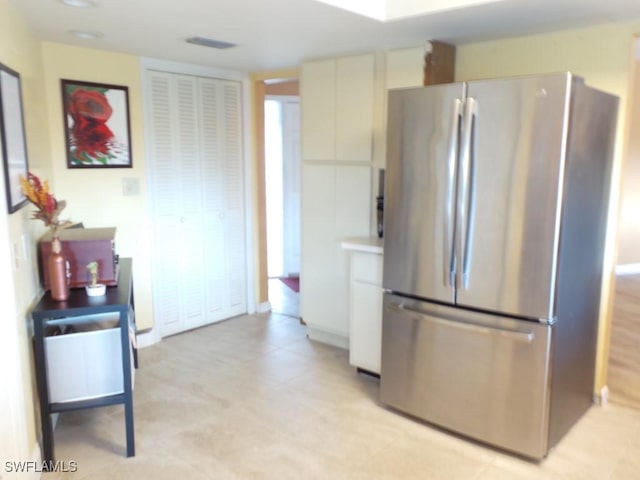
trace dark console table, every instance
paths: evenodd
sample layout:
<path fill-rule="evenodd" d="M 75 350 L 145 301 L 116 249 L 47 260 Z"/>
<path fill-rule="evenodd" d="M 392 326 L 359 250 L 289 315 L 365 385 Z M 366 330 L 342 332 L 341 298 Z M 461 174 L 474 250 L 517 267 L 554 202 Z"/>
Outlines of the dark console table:
<path fill-rule="evenodd" d="M 137 369 L 137 353 L 135 348 L 130 352 L 130 325 L 135 330 L 135 324 L 133 320 L 133 302 L 132 260 L 128 258 L 119 258 L 118 285 L 107 287 L 106 294 L 100 297 L 89 297 L 83 289 L 72 289 L 68 300 L 61 302 L 52 300 L 50 292 L 46 292 L 31 312 L 34 325 L 35 357 L 37 384 L 39 393 L 42 430 L 42 455 L 45 462 L 54 462 L 54 444 L 51 414 L 61 412 L 119 404 L 124 404 L 126 432 L 126 453 L 128 457 L 135 456 L 131 361 Z M 49 381 L 47 371 L 47 354 L 45 341 L 48 326 L 74 325 L 74 317 L 80 317 L 107 313 L 119 313 L 119 330 L 122 349 L 122 365 L 123 389 L 121 393 L 105 395 L 93 398 L 52 403 L 49 396 Z"/>

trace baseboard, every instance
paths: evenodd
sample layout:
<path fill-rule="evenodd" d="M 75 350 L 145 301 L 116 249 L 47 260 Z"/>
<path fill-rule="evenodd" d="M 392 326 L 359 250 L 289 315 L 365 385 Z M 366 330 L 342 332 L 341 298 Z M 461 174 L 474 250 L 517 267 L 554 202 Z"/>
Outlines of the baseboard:
<path fill-rule="evenodd" d="M 608 404 L 609 394 L 608 386 L 604 385 L 601 389 L 599 393 L 594 394 L 594 403 L 600 406 L 605 406 Z"/>
<path fill-rule="evenodd" d="M 144 330 L 146 332 L 136 335 L 137 348 L 139 349 L 151 346 L 161 341 L 161 337 L 156 333 L 156 329 L 152 329 L 148 330 Z"/>
<path fill-rule="evenodd" d="M 632 275 L 640 273 L 640 263 L 635 263 L 633 264 L 627 264 L 617 265 L 615 268 L 615 275 Z"/>
<path fill-rule="evenodd" d="M 307 335 L 311 340 L 316 341 L 334 346 L 345 349 L 349 349 L 349 340 L 347 337 L 320 329 L 318 329 L 307 324 Z"/>
<path fill-rule="evenodd" d="M 262 302 L 257 305 L 256 312 L 259 313 L 265 313 L 271 311 L 271 305 L 269 301 L 265 301 L 267 302 Z"/>

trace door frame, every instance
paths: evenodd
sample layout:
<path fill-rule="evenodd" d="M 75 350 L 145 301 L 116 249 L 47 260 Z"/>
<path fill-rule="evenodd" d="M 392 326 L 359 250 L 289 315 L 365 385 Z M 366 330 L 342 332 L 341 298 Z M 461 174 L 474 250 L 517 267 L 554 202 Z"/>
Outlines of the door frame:
<path fill-rule="evenodd" d="M 267 93 L 274 94 L 284 85 L 295 85 L 295 95 L 299 95 L 299 89 L 298 80 L 300 76 L 300 69 L 288 69 L 283 70 L 263 72 L 251 75 L 253 102 L 253 130 L 256 180 L 255 189 L 256 193 L 255 202 L 255 232 L 256 236 L 255 245 L 255 260 L 256 282 L 255 287 L 257 307 L 257 312 L 265 312 L 270 310 L 270 304 L 268 300 L 267 248 L 266 225 L 265 157 L 264 146 L 264 103 Z"/>

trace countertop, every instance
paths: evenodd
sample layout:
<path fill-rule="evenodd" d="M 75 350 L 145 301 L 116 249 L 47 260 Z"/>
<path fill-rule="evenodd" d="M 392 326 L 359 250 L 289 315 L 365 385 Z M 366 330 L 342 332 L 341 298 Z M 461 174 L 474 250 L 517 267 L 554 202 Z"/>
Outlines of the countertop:
<path fill-rule="evenodd" d="M 383 254 L 383 239 L 376 236 L 369 236 L 365 237 L 352 237 L 343 239 L 341 243 L 342 248 L 349 250 L 380 254 Z"/>

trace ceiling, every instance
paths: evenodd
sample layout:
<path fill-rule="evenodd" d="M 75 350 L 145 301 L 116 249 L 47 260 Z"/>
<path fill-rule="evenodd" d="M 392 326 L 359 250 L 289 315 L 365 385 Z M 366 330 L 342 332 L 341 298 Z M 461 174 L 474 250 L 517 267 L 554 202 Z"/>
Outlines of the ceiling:
<path fill-rule="evenodd" d="M 640 19 L 640 0 L 504 0 L 476 3 L 472 6 L 446 9 L 434 13 L 404 17 L 383 22 L 313 0 L 97 0 L 95 8 L 73 8 L 65 5 L 59 0 L 7 0 L 24 17 L 36 36 L 44 41 L 129 53 L 135 55 L 249 72 L 279 69 L 298 66 L 304 59 L 416 46 L 433 39 L 458 45 L 471 42 L 606 23 Z M 233 48 L 219 50 L 186 43 L 185 38 L 199 36 L 238 44 Z M 69 34 L 70 30 L 98 32 L 103 36 L 95 39 L 81 39 Z M 419 5 L 421 0 L 413 0 L 412 4 Z M 422 0 L 425 5 L 435 0 Z"/>

